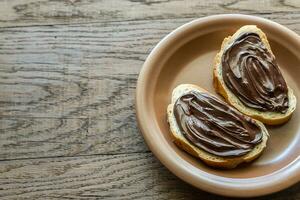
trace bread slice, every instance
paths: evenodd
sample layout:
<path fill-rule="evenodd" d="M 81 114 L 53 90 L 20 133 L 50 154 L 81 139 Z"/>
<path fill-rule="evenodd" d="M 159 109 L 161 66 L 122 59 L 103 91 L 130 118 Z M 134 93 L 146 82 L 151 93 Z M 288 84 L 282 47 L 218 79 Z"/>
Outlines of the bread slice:
<path fill-rule="evenodd" d="M 270 112 L 260 111 L 246 106 L 228 89 L 223 80 L 222 72 L 221 59 L 223 54 L 226 47 L 239 37 L 242 33 L 250 32 L 258 34 L 264 44 L 270 53 L 274 56 L 269 43 L 265 34 L 258 28 L 254 25 L 247 25 L 240 28 L 237 32 L 230 36 L 224 39 L 222 44 L 221 49 L 215 58 L 214 63 L 214 67 L 213 78 L 215 90 L 224 97 L 227 102 L 236 108 L 241 112 L 268 125 L 276 125 L 281 124 L 285 122 L 290 118 L 296 107 L 296 98 L 294 94 L 292 89 L 288 87 L 288 91 L 289 107 L 286 113 Z"/>
<path fill-rule="evenodd" d="M 239 164 L 245 162 L 249 162 L 260 156 L 266 146 L 267 140 L 269 136 L 268 132 L 264 125 L 260 121 L 254 120 L 257 125 L 261 128 L 263 134 L 261 143 L 257 144 L 254 149 L 245 155 L 239 157 L 229 158 L 217 156 L 207 152 L 195 146 L 188 141 L 181 132 L 177 124 L 173 111 L 174 104 L 178 98 L 192 91 L 209 93 L 207 91 L 195 85 L 189 84 L 183 84 L 178 86 L 173 90 L 171 104 L 169 104 L 167 110 L 168 120 L 170 127 L 172 137 L 175 144 L 180 148 L 184 150 L 194 156 L 200 159 L 210 166 L 214 167 L 223 168 L 234 168 Z"/>

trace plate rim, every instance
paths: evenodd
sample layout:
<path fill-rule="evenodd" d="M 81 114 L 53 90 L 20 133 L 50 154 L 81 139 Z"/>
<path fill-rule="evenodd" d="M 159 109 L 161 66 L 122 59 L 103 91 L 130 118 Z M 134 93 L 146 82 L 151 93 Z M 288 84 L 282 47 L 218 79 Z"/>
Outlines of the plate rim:
<path fill-rule="evenodd" d="M 284 167 L 270 174 L 253 178 L 235 178 L 221 177 L 222 181 L 220 183 L 220 176 L 214 175 L 203 171 L 196 175 L 191 172 L 194 170 L 199 170 L 199 168 L 193 169 L 187 169 L 187 167 L 191 168 L 190 164 L 184 160 L 171 155 L 166 154 L 163 152 L 173 152 L 172 148 L 165 146 L 161 146 L 157 149 L 158 144 L 152 139 L 159 136 L 149 133 L 153 131 L 159 131 L 156 125 L 156 130 L 149 131 L 149 126 L 143 122 L 147 114 L 141 110 L 141 108 L 145 101 L 145 95 L 144 93 L 146 84 L 144 80 L 147 79 L 147 75 L 151 69 L 153 58 L 157 55 L 177 37 L 196 26 L 210 22 L 222 20 L 238 20 L 238 19 L 251 21 L 256 21 L 269 26 L 283 32 L 289 37 L 299 41 L 296 45 L 300 48 L 300 37 L 299 35 L 286 27 L 275 22 L 267 19 L 255 16 L 240 14 L 221 14 L 219 15 L 213 15 L 193 20 L 180 26 L 165 36 L 153 49 L 147 58 L 139 74 L 135 95 L 135 106 L 137 122 L 143 136 L 149 148 L 162 164 L 170 170 L 171 172 L 184 181 L 200 189 L 213 193 L 226 196 L 237 197 L 251 197 L 260 196 L 276 192 L 286 188 L 300 181 L 300 154 L 295 160 Z"/>

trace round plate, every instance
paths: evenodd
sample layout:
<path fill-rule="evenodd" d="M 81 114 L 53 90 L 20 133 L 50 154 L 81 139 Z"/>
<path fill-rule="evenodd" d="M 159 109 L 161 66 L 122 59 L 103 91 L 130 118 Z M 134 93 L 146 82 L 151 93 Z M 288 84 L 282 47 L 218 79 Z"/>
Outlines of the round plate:
<path fill-rule="evenodd" d="M 266 33 L 278 63 L 288 84 L 293 90 L 298 100 L 300 92 L 300 38 L 297 34 L 283 26 L 271 21 L 258 17 L 243 15 L 216 15 L 195 20 L 180 27 L 165 37 L 153 50 L 147 59 L 140 73 L 137 85 L 136 98 L 136 107 L 138 123 L 145 139 L 149 147 L 159 160 L 173 173 L 185 181 L 206 191 L 223 195 L 244 197 L 264 195 L 278 191 L 294 184 L 300 180 L 300 125 L 299 121 L 300 115 L 300 106 L 298 106 L 290 121 L 283 125 L 274 127 L 267 127 L 270 134 L 270 138 L 267 146 L 260 158 L 249 164 L 230 170 L 215 169 L 207 166 L 198 159 L 191 156 L 177 147 L 172 141 L 167 121 L 166 110 L 171 98 L 171 91 L 178 85 L 184 83 L 196 84 L 215 94 L 212 83 L 213 60 L 225 37 L 232 34 L 242 26 L 252 24 L 256 25 Z"/>

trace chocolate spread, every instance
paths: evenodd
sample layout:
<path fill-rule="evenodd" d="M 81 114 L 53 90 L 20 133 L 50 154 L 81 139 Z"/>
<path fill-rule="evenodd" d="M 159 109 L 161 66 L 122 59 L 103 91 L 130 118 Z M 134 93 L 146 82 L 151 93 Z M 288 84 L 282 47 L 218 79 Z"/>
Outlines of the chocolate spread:
<path fill-rule="evenodd" d="M 224 102 L 209 94 L 200 92 L 191 92 L 180 97 L 174 104 L 174 113 L 177 124 L 184 137 L 195 146 L 212 154 L 224 157 L 232 157 L 241 156 L 249 152 L 258 144 L 262 141 L 262 134 L 261 130 L 250 117 L 244 115 Z"/>
<path fill-rule="evenodd" d="M 253 33 L 249 32 L 241 35 L 232 43 L 226 48 L 222 57 L 222 73 L 223 79 L 226 85 L 244 105 L 262 111 L 269 111 L 273 112 L 286 113 L 288 106 L 288 92 L 287 85 L 279 69 L 274 56 L 269 52 L 257 33 Z"/>

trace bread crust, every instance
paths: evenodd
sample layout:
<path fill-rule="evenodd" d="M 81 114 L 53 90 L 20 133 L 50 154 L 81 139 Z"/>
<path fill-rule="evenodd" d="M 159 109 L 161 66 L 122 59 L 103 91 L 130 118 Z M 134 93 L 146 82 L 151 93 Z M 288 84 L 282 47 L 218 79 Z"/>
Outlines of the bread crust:
<path fill-rule="evenodd" d="M 183 84 L 178 86 L 173 90 L 171 103 L 169 105 L 167 109 L 168 122 L 170 126 L 171 134 L 174 143 L 180 148 L 184 150 L 194 156 L 200 159 L 208 165 L 213 167 L 220 168 L 227 168 L 229 169 L 234 168 L 238 165 L 244 162 L 250 162 L 260 156 L 266 146 L 269 135 L 267 130 L 264 125 L 260 121 L 254 120 L 257 125 L 261 128 L 263 135 L 262 142 L 255 146 L 253 150 L 245 155 L 237 157 L 231 158 L 222 157 L 214 155 L 203 150 L 195 146 L 188 141 L 183 135 L 179 129 L 173 111 L 174 104 L 177 99 L 181 96 L 191 91 L 204 92 L 208 93 L 207 91 L 195 85 L 189 84 Z"/>
<path fill-rule="evenodd" d="M 254 109 L 246 106 L 228 89 L 223 80 L 222 73 L 221 58 L 227 45 L 234 41 L 236 37 L 243 33 L 248 32 L 253 32 L 258 34 L 262 41 L 265 45 L 269 52 L 274 56 L 269 43 L 265 34 L 258 28 L 254 25 L 247 25 L 240 28 L 237 32 L 230 36 L 224 39 L 222 44 L 221 49 L 217 54 L 214 61 L 213 80 L 213 84 L 216 91 L 224 97 L 227 102 L 243 113 L 268 125 L 278 125 L 287 122 L 290 118 L 296 107 L 296 98 L 294 94 L 292 89 L 288 87 L 289 106 L 288 110 L 285 114 L 273 112 L 265 112 Z"/>

